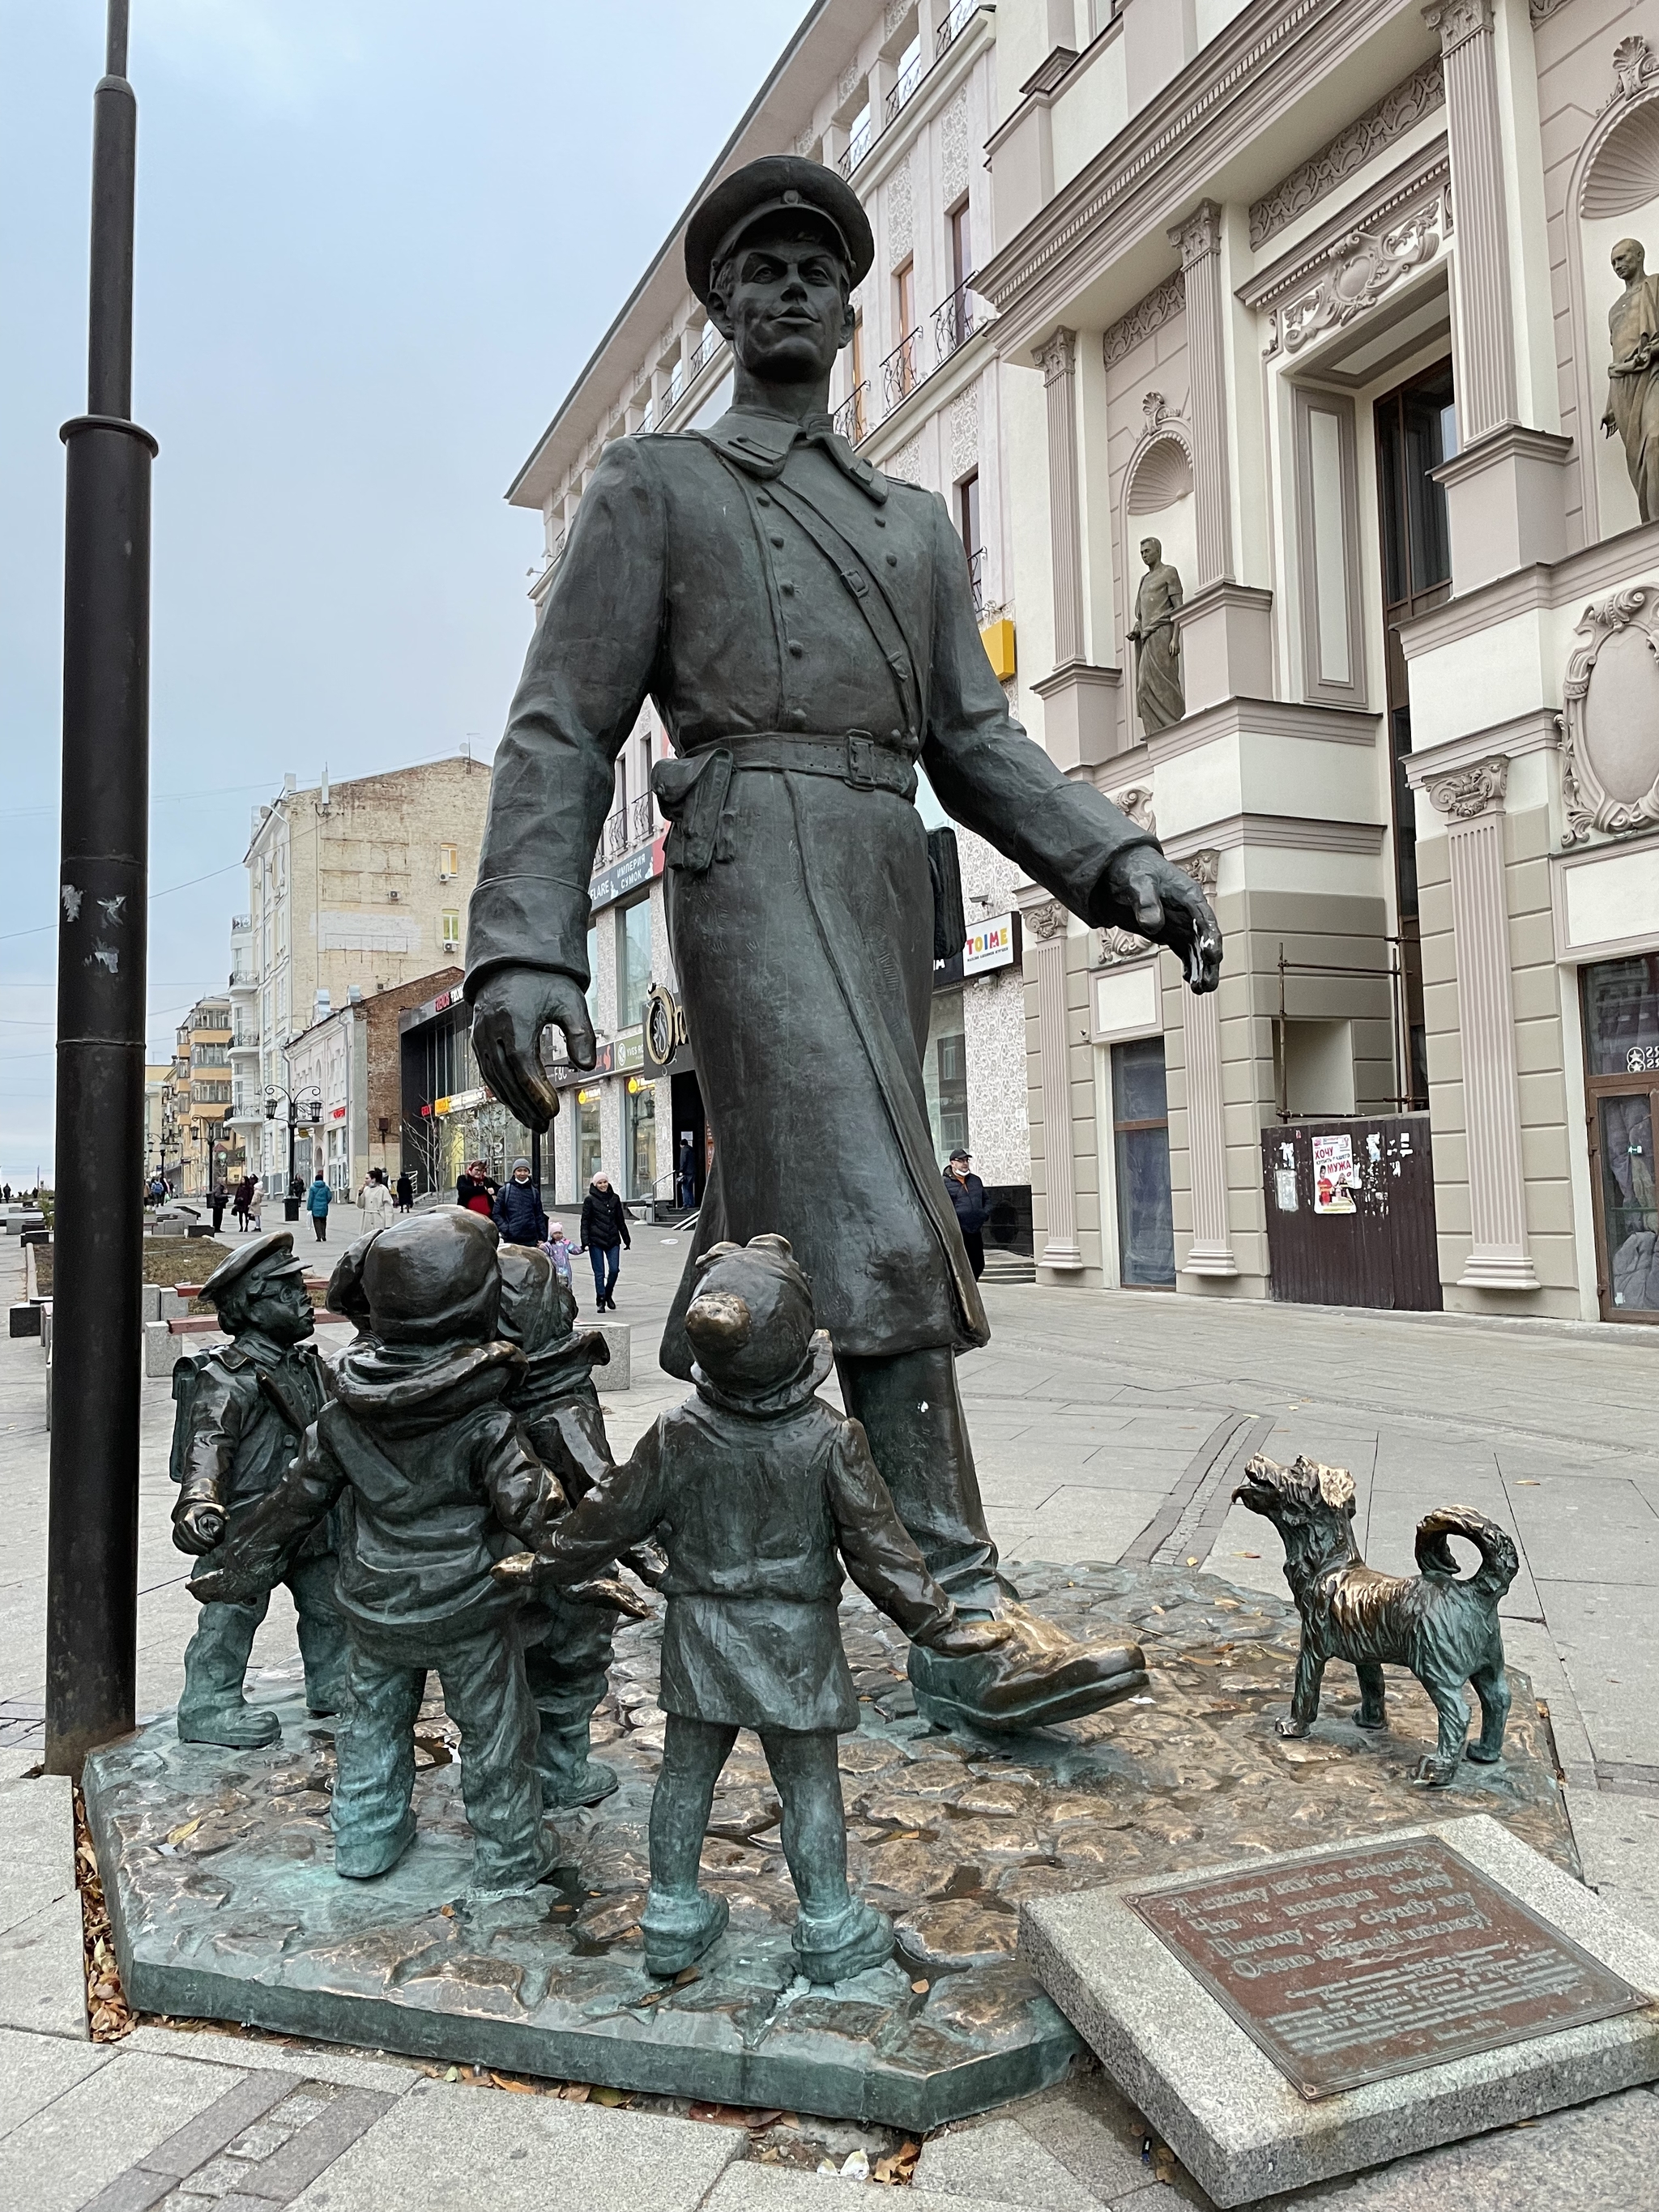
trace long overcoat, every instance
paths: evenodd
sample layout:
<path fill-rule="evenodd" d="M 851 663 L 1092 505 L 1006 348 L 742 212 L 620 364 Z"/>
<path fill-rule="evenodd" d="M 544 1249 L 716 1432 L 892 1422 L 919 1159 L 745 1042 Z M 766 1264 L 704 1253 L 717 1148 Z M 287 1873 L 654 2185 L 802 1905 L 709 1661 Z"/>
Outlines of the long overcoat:
<path fill-rule="evenodd" d="M 681 756 L 653 781 L 675 828 L 667 842 L 670 941 L 715 1156 L 662 1364 L 684 1376 L 693 1364 L 681 1325 L 691 1258 L 717 1240 L 777 1231 L 789 1237 L 839 1354 L 879 1355 L 984 1342 L 989 1331 L 930 1139 L 923 1079 L 933 975 L 933 894 L 921 818 L 913 805 L 918 760 L 951 816 L 985 837 L 1089 922 L 1133 921 L 1107 895 L 1108 864 L 1126 847 L 1152 842 L 1085 781 L 1067 781 L 1012 718 L 978 635 L 967 558 L 937 495 L 875 471 L 829 425 L 732 410 L 705 432 L 617 440 L 605 450 L 585 494 L 531 648 L 495 769 L 478 879 L 471 903 L 467 994 L 506 964 L 562 971 L 586 988 L 588 884 L 616 762 L 647 695 Z"/>

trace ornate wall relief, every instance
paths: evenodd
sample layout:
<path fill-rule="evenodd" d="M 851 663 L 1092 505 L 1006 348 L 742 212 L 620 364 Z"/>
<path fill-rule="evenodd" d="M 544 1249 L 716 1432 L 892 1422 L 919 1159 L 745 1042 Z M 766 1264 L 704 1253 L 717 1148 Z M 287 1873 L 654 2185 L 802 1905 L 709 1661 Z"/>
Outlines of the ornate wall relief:
<path fill-rule="evenodd" d="M 1103 333 L 1103 347 L 1104 363 L 1109 368 L 1127 357 L 1134 349 L 1185 307 L 1185 282 L 1182 273 L 1178 271 L 1139 302 Z"/>
<path fill-rule="evenodd" d="M 1249 209 L 1250 246 L 1258 251 L 1277 233 L 1332 191 L 1425 118 L 1444 106 L 1444 87 L 1443 58 L 1437 52 L 1388 92 Z"/>
<path fill-rule="evenodd" d="M 1449 198 L 1443 187 L 1422 205 L 1388 228 L 1350 234 L 1335 246 L 1315 282 L 1302 293 L 1274 308 L 1268 354 L 1296 354 L 1323 332 L 1342 328 L 1370 309 L 1403 277 L 1433 260 L 1450 233 Z"/>
<path fill-rule="evenodd" d="M 1588 606 L 1574 633 L 1585 641 L 1571 656 L 1564 681 L 1564 711 L 1557 719 L 1562 738 L 1562 794 L 1567 823 L 1561 842 L 1570 848 L 1598 832 L 1619 837 L 1659 825 L 1659 589 L 1644 585 L 1620 591 Z"/>
<path fill-rule="evenodd" d="M 1506 756 L 1496 756 L 1427 780 L 1425 787 L 1434 807 L 1449 820 L 1468 821 L 1491 812 L 1502 812 L 1506 793 L 1509 762 Z"/>
<path fill-rule="evenodd" d="M 965 87 L 940 116 L 939 131 L 941 183 L 947 204 L 969 190 L 970 144 L 967 94 Z"/>
<path fill-rule="evenodd" d="M 896 269 L 910 257 L 913 246 L 913 198 L 910 161 L 908 155 L 894 170 L 886 185 L 887 245 L 890 266 Z"/>

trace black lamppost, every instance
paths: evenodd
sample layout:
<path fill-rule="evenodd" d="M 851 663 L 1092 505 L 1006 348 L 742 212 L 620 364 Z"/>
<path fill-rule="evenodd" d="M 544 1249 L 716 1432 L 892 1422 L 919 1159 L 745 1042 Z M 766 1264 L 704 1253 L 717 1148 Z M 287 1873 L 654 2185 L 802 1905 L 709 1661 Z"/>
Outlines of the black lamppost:
<path fill-rule="evenodd" d="M 297 1094 L 281 1086 L 267 1085 L 264 1092 L 266 1118 L 272 1121 L 286 1120 L 288 1130 L 288 1176 L 283 1194 L 284 1218 L 290 1222 L 298 1221 L 301 1201 L 294 1192 L 296 1129 L 301 1121 L 313 1127 L 320 1117 L 320 1091 L 318 1085 L 303 1086 Z"/>
<path fill-rule="evenodd" d="M 150 469 L 156 441 L 131 419 L 136 100 L 126 76 L 128 0 L 107 0 L 106 73 L 95 88 L 90 249 L 88 411 L 61 428 L 67 451 L 56 1141 L 54 1419 L 51 1440 L 47 1604 L 46 1763 L 51 1772 L 78 1774 L 86 1753 L 135 1726 L 143 1208 L 132 1188 L 130 1163 L 143 1144 L 147 969 Z"/>

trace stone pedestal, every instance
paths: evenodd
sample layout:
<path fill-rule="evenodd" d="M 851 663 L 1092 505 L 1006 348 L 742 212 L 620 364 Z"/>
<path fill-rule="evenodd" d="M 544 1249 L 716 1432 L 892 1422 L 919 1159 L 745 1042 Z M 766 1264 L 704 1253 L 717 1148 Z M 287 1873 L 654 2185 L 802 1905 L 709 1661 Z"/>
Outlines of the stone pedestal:
<path fill-rule="evenodd" d="M 1433 472 L 1446 494 L 1453 578 L 1459 595 L 1532 564 L 1558 562 L 1567 555 L 1565 465 L 1572 449 L 1571 439 L 1510 424 L 1467 448 Z"/>
<path fill-rule="evenodd" d="M 1044 750 L 1062 772 L 1102 765 L 1122 748 L 1121 728 L 1122 671 L 1115 667 L 1093 665 L 1079 659 L 1061 667 L 1030 687 L 1043 703 L 1042 738 Z"/>
<path fill-rule="evenodd" d="M 1270 698 L 1273 696 L 1271 591 L 1224 580 L 1213 583 L 1190 596 L 1176 617 L 1181 638 L 1185 709 L 1188 716 L 1233 697 Z"/>

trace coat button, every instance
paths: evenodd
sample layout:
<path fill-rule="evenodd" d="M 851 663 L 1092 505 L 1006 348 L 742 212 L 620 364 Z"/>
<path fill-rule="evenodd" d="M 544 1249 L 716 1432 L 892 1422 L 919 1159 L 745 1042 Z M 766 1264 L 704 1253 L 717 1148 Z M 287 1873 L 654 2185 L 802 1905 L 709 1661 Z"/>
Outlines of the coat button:
<path fill-rule="evenodd" d="M 781 535 L 774 533 L 770 537 L 769 541 L 773 547 L 781 550 L 784 544 L 784 539 Z"/>
<path fill-rule="evenodd" d="M 795 591 L 795 586 L 793 580 L 781 580 L 779 586 L 781 593 L 786 596 L 793 596 Z"/>
<path fill-rule="evenodd" d="M 794 708 L 787 711 L 783 718 L 784 726 L 793 731 L 802 731 L 806 727 L 807 717 L 805 709 Z"/>
<path fill-rule="evenodd" d="M 884 529 L 887 527 L 886 518 L 878 515 L 873 518 L 876 526 Z"/>
<path fill-rule="evenodd" d="M 898 557 L 890 552 L 884 556 L 886 564 L 890 568 L 896 568 L 899 565 Z"/>
<path fill-rule="evenodd" d="M 803 657 L 805 648 L 799 642 L 792 641 L 789 644 L 788 650 L 791 656 L 799 659 Z"/>
<path fill-rule="evenodd" d="M 762 507 L 769 507 L 772 503 L 770 495 L 763 491 L 757 493 L 757 504 Z"/>

